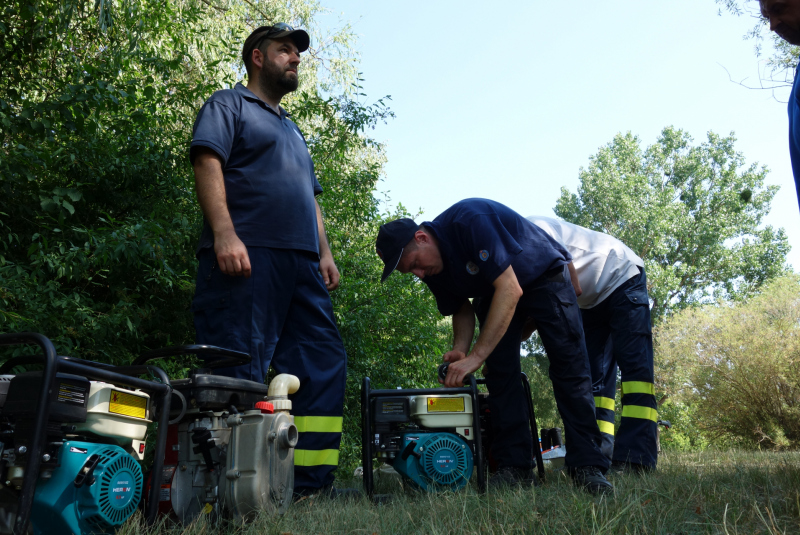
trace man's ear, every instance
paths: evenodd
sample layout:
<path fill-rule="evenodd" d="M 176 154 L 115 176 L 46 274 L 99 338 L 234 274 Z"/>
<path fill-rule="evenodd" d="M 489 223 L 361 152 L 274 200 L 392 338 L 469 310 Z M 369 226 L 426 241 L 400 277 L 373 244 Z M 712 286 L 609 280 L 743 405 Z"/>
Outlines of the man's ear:
<path fill-rule="evenodd" d="M 422 230 L 417 230 L 414 235 L 414 240 L 417 245 L 423 244 L 423 243 L 427 244 L 430 240 L 429 236 Z"/>
<path fill-rule="evenodd" d="M 258 68 L 259 70 L 263 67 L 264 59 L 264 53 L 260 50 L 255 47 L 251 53 L 251 62 L 254 68 Z"/>

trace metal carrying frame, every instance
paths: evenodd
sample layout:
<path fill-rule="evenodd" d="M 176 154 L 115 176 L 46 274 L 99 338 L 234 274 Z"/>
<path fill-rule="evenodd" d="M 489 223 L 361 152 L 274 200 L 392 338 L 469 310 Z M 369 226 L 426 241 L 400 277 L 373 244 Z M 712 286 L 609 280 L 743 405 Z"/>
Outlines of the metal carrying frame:
<path fill-rule="evenodd" d="M 370 499 L 374 499 L 374 485 L 372 467 L 373 456 L 371 400 L 380 397 L 391 397 L 411 395 L 438 395 L 469 394 L 472 399 L 475 461 L 478 489 L 482 494 L 486 489 L 485 461 L 480 420 L 478 393 L 477 385 L 486 384 L 486 379 L 476 379 L 473 374 L 468 374 L 469 386 L 454 388 L 445 387 L 420 389 L 372 389 L 369 376 L 363 378 L 361 393 L 362 434 L 362 459 L 364 490 Z M 521 379 L 528 402 L 529 412 L 529 424 L 531 429 L 534 454 L 536 461 L 539 478 L 544 481 L 545 475 L 541 451 L 538 445 L 538 428 L 534 411 L 529 380 L 525 373 L 521 373 Z"/>
<path fill-rule="evenodd" d="M 17 345 L 38 345 L 45 355 L 21 356 L 10 359 L 0 366 L 0 374 L 9 372 L 14 366 L 30 364 L 43 364 L 41 388 L 37 404 L 35 426 L 18 503 L 17 513 L 13 530 L 14 535 L 23 535 L 27 533 L 32 505 L 46 438 L 46 429 L 49 416 L 51 392 L 57 372 L 61 371 L 145 391 L 156 401 L 158 429 L 152 469 L 151 490 L 160 488 L 169 419 L 172 388 L 168 377 L 162 369 L 149 365 L 115 366 L 62 356 L 58 356 L 52 342 L 42 334 L 27 332 L 10 334 L 0 334 L 0 346 Z M 152 491 L 146 506 L 146 521 L 148 525 L 154 524 L 158 508 L 159 492 Z M 135 376 L 150 374 L 158 378 L 159 382 L 144 380 Z"/>

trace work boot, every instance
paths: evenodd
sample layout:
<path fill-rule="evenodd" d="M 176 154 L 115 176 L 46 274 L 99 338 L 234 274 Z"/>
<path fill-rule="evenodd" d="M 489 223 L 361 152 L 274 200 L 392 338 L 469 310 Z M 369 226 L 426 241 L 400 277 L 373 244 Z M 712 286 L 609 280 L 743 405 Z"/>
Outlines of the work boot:
<path fill-rule="evenodd" d="M 530 487 L 540 486 L 541 484 L 533 468 L 525 469 L 517 467 L 507 467 L 500 467 L 497 472 L 489 478 L 489 487 L 496 489 L 517 487 L 521 487 L 525 488 Z"/>
<path fill-rule="evenodd" d="M 621 461 L 613 461 L 609 469 L 608 474 L 613 476 L 620 475 L 642 475 L 647 472 L 653 471 L 653 468 L 641 464 Z"/>
<path fill-rule="evenodd" d="M 319 488 L 309 488 L 307 487 L 295 489 L 293 501 L 298 502 L 309 499 L 320 498 L 334 500 L 346 500 L 357 499 L 361 496 L 361 492 L 357 489 L 353 488 L 337 488 L 330 484 Z"/>
<path fill-rule="evenodd" d="M 582 466 L 571 469 L 571 476 L 575 485 L 593 494 L 605 494 L 613 491 L 613 487 L 603 474 L 600 468 L 593 466 Z"/>

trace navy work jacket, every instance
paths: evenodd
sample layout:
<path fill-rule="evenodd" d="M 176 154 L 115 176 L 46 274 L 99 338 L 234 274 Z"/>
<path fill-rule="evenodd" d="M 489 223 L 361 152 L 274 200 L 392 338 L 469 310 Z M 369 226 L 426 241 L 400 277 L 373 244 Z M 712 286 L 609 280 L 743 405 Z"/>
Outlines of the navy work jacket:
<path fill-rule="evenodd" d="M 437 239 L 444 266 L 442 272 L 422 279 L 428 286 L 436 298 L 439 311 L 443 316 L 452 315 L 460 309 L 465 299 L 492 296 L 494 292 L 493 282 L 511 265 L 523 291 L 548 272 L 563 266 L 573 260 L 568 251 L 541 229 L 506 206 L 491 200 L 474 198 L 461 201 L 446 210 L 432 221 L 423 223 Z"/>

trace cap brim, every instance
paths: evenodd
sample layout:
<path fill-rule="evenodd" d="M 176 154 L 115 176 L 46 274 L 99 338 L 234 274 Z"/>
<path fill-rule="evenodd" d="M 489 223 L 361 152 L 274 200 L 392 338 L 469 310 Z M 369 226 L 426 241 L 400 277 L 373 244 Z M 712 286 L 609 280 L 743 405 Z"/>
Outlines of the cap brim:
<path fill-rule="evenodd" d="M 288 30 L 278 33 L 272 34 L 269 39 L 291 38 L 297 47 L 299 52 L 304 52 L 310 47 L 310 37 L 304 30 L 298 29 L 296 30 Z"/>
<path fill-rule="evenodd" d="M 385 267 L 382 274 L 381 283 L 383 283 L 391 274 L 396 268 L 403 254 L 404 248 L 402 248 L 397 255 L 385 263 Z"/>

